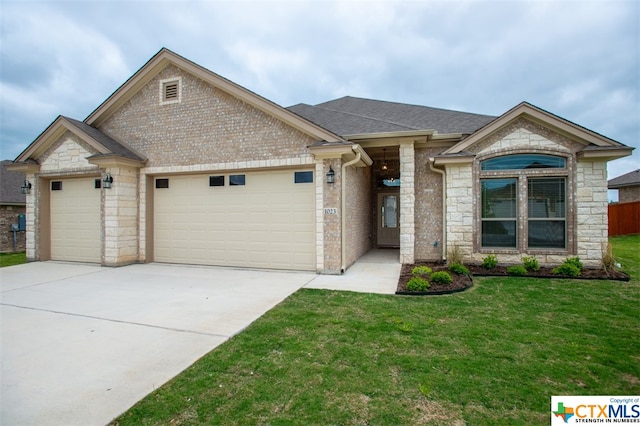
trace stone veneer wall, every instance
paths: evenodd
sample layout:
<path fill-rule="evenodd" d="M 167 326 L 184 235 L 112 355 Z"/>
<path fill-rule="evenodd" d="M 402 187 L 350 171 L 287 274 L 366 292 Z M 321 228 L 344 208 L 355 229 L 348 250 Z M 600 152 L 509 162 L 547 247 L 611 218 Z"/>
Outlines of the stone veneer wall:
<path fill-rule="evenodd" d="M 345 267 L 347 268 L 353 264 L 358 258 L 369 251 L 372 247 L 371 232 L 373 226 L 372 222 L 371 207 L 372 203 L 370 182 L 371 178 L 371 167 L 348 167 L 346 171 L 346 249 Z"/>
<path fill-rule="evenodd" d="M 136 262 L 138 258 L 138 207 L 139 203 L 138 194 L 138 170 L 134 168 L 111 167 L 106 170 L 114 178 L 114 183 L 111 189 L 103 189 L 104 251 L 103 263 L 107 266 L 119 266 Z"/>
<path fill-rule="evenodd" d="M 442 260 L 442 226 L 443 222 L 442 213 L 442 176 L 429 168 L 428 159 L 443 150 L 439 149 L 416 149 L 415 160 L 415 235 L 415 260 Z"/>
<path fill-rule="evenodd" d="M 602 252 L 608 241 L 608 207 L 606 162 L 578 161 L 577 166 L 576 189 L 576 197 L 577 209 L 576 220 L 577 254 L 586 266 L 601 266 Z"/>
<path fill-rule="evenodd" d="M 415 259 L 415 159 L 415 155 L 414 144 L 412 143 L 401 143 L 399 148 L 401 185 L 400 190 L 400 263 L 413 263 Z"/>
<path fill-rule="evenodd" d="M 20 231 L 16 232 L 16 246 L 14 251 L 14 233 L 12 230 L 12 224 L 18 224 L 18 216 L 21 214 L 25 214 L 26 208 L 25 206 L 13 205 L 2 205 L 0 208 L 0 252 L 5 253 L 11 253 L 15 251 L 26 251 L 26 231 Z"/>
<path fill-rule="evenodd" d="M 446 166 L 446 196 L 447 238 L 447 260 L 452 249 L 457 249 L 460 254 L 466 259 L 471 259 L 473 252 L 473 245 L 474 231 L 473 227 L 474 207 L 475 205 L 473 197 L 473 176 L 471 164 L 453 165 Z"/>
<path fill-rule="evenodd" d="M 606 162 L 576 161 L 575 154 L 583 145 L 537 124 L 520 118 L 468 150 L 477 155 L 498 154 L 505 155 L 517 152 L 562 153 L 569 154 L 567 192 L 576 191 L 567 195 L 569 203 L 573 197 L 575 205 L 574 217 L 567 217 L 568 233 L 575 237 L 575 249 L 570 249 L 565 253 L 537 251 L 532 251 L 542 264 L 560 264 L 566 257 L 578 255 L 586 266 L 599 266 L 603 247 L 607 240 L 607 195 Z M 452 164 L 446 166 L 447 180 L 447 221 L 448 251 L 456 247 L 466 262 L 479 262 L 492 250 L 474 250 L 474 242 L 480 230 L 476 223 L 477 207 L 480 202 L 480 196 L 477 182 L 479 165 L 476 159 L 474 163 L 458 165 Z M 499 261 L 506 263 L 520 263 L 523 253 L 503 254 L 498 253 Z"/>

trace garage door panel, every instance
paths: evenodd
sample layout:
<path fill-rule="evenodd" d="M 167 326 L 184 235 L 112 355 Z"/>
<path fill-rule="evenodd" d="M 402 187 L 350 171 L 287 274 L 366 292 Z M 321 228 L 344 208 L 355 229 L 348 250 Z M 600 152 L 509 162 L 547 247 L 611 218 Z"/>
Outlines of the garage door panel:
<path fill-rule="evenodd" d="M 308 270 L 315 270 L 315 186 L 309 183 L 294 184 L 294 171 L 279 171 L 244 173 L 245 186 L 229 186 L 229 175 L 225 173 L 225 187 L 209 187 L 209 175 L 169 177 L 169 188 L 155 190 L 154 196 L 155 234 L 155 261 L 166 262 Z M 295 254 L 302 251 L 303 255 Z"/>
<path fill-rule="evenodd" d="M 50 187 L 50 226 L 51 256 L 52 260 L 91 262 L 101 262 L 100 196 L 100 190 L 95 188 L 94 178 L 82 178 L 61 180 L 60 190 L 55 190 Z"/>

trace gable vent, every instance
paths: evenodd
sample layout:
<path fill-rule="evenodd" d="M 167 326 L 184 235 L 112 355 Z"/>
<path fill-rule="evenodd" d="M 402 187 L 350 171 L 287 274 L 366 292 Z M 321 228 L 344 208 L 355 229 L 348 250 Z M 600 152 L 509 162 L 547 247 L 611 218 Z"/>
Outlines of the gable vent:
<path fill-rule="evenodd" d="M 159 89 L 160 93 L 160 103 L 161 105 L 181 102 L 181 78 L 179 77 L 177 78 L 173 78 L 161 80 Z"/>

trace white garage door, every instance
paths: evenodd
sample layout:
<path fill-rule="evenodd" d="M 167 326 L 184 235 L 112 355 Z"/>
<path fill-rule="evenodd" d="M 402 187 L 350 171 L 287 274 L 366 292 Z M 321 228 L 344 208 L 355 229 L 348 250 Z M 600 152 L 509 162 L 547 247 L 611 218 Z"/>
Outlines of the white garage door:
<path fill-rule="evenodd" d="M 87 262 L 101 262 L 100 195 L 100 189 L 95 189 L 95 178 L 55 180 L 50 182 L 51 260 L 57 260 Z"/>
<path fill-rule="evenodd" d="M 282 269 L 315 270 L 315 191 L 313 181 L 313 171 L 298 171 L 286 170 L 243 173 L 178 176 L 155 179 L 154 200 L 154 249 L 155 261 L 161 262 Z"/>

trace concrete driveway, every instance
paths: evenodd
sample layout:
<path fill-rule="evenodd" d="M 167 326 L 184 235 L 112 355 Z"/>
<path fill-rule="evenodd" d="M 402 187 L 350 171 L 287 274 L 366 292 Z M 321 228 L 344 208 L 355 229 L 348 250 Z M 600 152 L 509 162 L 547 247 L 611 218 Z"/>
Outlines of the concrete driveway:
<path fill-rule="evenodd" d="M 51 262 L 40 262 L 0 269 L 0 319 L 1 325 L 0 356 L 0 425 L 98 425 L 105 424 L 186 368 L 198 359 L 247 326 L 285 298 L 318 277 L 312 273 L 278 272 L 154 264 L 135 265 L 119 268 L 104 268 L 100 266 Z"/>

